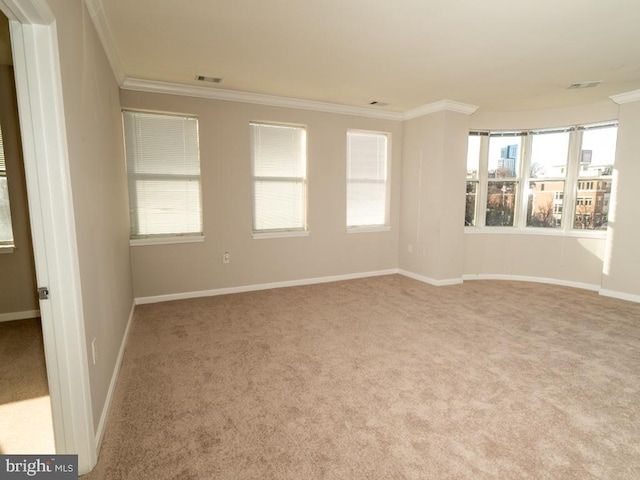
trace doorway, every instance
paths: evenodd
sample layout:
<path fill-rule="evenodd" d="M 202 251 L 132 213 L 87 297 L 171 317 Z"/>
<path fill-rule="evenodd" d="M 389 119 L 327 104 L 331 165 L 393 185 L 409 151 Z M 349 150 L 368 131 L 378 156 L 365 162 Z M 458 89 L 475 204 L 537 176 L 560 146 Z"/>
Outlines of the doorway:
<path fill-rule="evenodd" d="M 0 454 L 30 454 L 55 453 L 53 424 L 38 300 L 36 293 L 36 280 L 21 143 L 8 18 L 0 12 L 0 366 L 0 386 Z"/>
<path fill-rule="evenodd" d="M 34 252 L 37 286 L 51 293 L 39 302 L 56 450 L 57 454 L 77 454 L 79 473 L 84 474 L 92 469 L 96 461 L 96 442 L 92 411 L 77 249 L 69 169 L 58 43 L 55 18 L 47 2 L 42 0 L 0 0 L 0 9 L 9 19 L 26 182 Z"/>

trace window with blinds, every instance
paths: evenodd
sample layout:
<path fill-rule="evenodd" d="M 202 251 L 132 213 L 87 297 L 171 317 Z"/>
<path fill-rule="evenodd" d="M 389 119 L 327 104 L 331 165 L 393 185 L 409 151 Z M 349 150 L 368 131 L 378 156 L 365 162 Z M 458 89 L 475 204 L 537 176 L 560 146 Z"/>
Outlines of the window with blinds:
<path fill-rule="evenodd" d="M 125 110 L 123 114 L 131 225 L 131 238 L 135 239 L 156 236 L 202 235 L 201 187 L 198 136 L 198 119 L 193 116 L 151 113 Z"/>
<path fill-rule="evenodd" d="M 384 226 L 388 224 L 388 159 L 388 135 L 380 133 L 348 131 L 347 136 L 347 227 L 351 228 L 371 226 Z"/>
<path fill-rule="evenodd" d="M 297 231 L 306 231 L 306 189 L 307 185 L 306 158 L 306 129 L 298 126 L 257 123 L 251 122 L 250 126 L 251 132 L 251 155 L 253 190 L 253 233 L 263 233 Z"/>
<path fill-rule="evenodd" d="M 2 132 L 0 128 L 0 246 L 13 245 L 14 241 L 13 237 L 11 217 L 6 169 L 6 165 L 4 151 L 4 146 L 2 138 Z"/>

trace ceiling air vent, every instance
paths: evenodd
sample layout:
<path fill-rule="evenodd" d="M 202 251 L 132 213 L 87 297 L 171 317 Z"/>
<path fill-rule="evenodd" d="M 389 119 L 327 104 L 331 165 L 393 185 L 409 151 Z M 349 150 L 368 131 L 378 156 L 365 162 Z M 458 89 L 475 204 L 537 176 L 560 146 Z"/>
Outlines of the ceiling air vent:
<path fill-rule="evenodd" d="M 196 75 L 195 79 L 199 81 L 206 82 L 215 83 L 219 83 L 223 80 L 219 77 L 215 77 L 200 75 Z"/>
<path fill-rule="evenodd" d="M 578 89 L 595 87 L 601 84 L 603 82 L 601 81 L 586 81 L 582 82 L 576 82 L 571 84 L 568 88 L 569 89 Z"/>

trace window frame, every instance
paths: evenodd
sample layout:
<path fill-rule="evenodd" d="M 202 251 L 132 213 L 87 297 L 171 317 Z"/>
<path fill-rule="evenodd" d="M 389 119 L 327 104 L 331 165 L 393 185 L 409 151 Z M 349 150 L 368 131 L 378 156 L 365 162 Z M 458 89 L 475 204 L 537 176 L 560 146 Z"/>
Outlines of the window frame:
<path fill-rule="evenodd" d="M 125 166 L 127 178 L 130 216 L 130 246 L 141 246 L 171 244 L 194 243 L 203 242 L 205 238 L 204 231 L 204 207 L 202 195 L 202 178 L 200 152 L 199 137 L 199 119 L 197 115 L 184 113 L 152 110 L 131 108 L 122 108 L 123 128 L 123 141 L 125 160 Z M 196 120 L 196 147 L 198 159 L 198 167 L 199 171 L 198 175 L 189 174 L 187 175 L 179 175 L 144 173 L 134 173 L 136 178 L 151 178 L 155 176 L 164 177 L 174 176 L 177 179 L 182 179 L 186 177 L 193 179 L 197 178 L 199 185 L 199 212 L 200 232 L 169 233 L 155 234 L 151 233 L 137 234 L 132 234 L 133 220 L 131 217 L 133 213 L 133 206 L 137 199 L 131 197 L 129 186 L 131 173 L 128 167 L 126 140 L 126 129 L 124 119 L 126 112 L 136 114 L 144 114 L 168 117 L 188 118 Z"/>
<path fill-rule="evenodd" d="M 482 137 L 488 137 L 489 132 L 477 131 L 471 131 L 468 136 L 480 136 L 480 144 L 478 150 L 478 170 L 475 178 L 468 178 L 468 169 L 467 167 L 466 182 L 465 186 L 469 183 L 475 183 L 476 185 L 474 212 L 475 225 L 465 225 L 465 228 L 477 228 L 478 225 L 484 225 L 486 218 L 486 208 L 480 208 L 480 205 L 486 205 L 487 199 L 487 188 L 480 188 L 480 184 L 486 184 L 488 179 L 488 157 L 489 147 L 488 140 L 483 141 Z M 465 188 L 465 203 L 467 198 L 466 187 Z M 466 202 L 465 204 L 465 224 L 466 222 Z"/>
<path fill-rule="evenodd" d="M 250 160 L 251 182 L 252 208 L 252 238 L 257 239 L 285 238 L 286 237 L 305 237 L 309 235 L 308 212 L 308 138 L 306 125 L 282 122 L 262 121 L 249 121 L 250 143 Z M 303 133 L 304 148 L 303 151 L 302 166 L 303 176 L 272 177 L 256 176 L 255 171 L 253 126 L 265 126 L 280 127 L 300 129 Z M 257 181 L 278 182 L 289 181 L 293 181 L 302 185 L 303 193 L 301 197 L 302 205 L 302 226 L 299 228 L 288 228 L 256 229 L 256 185 Z"/>
<path fill-rule="evenodd" d="M 348 129 L 346 133 L 346 173 L 345 177 L 346 183 L 345 211 L 346 217 L 345 221 L 347 233 L 366 233 L 385 232 L 391 230 L 390 220 L 391 174 L 391 134 L 388 132 L 357 129 Z M 365 224 L 349 225 L 349 199 L 348 195 L 350 182 L 353 182 L 349 175 L 350 153 L 350 134 L 359 135 L 367 135 L 384 137 L 386 145 L 385 152 L 384 206 L 384 219 L 383 223 L 377 224 Z"/>
<path fill-rule="evenodd" d="M 8 215 L 9 225 L 9 230 L 11 234 L 11 239 L 7 241 L 0 241 L 0 253 L 12 253 L 15 249 L 15 236 L 13 226 L 13 217 L 11 211 L 11 203 L 9 189 L 10 191 L 7 169 L 7 160 L 5 154 L 3 132 L 0 124 L 0 152 L 3 160 L 0 166 L 4 165 L 4 167 L 0 169 L 0 177 L 4 178 L 6 183 L 7 189 Z"/>
<path fill-rule="evenodd" d="M 611 166 L 611 173 L 607 175 L 602 174 L 593 176 L 580 176 L 580 171 L 582 155 L 581 149 L 584 144 L 584 134 L 590 131 L 613 127 L 618 127 L 618 122 L 608 122 L 603 123 L 578 126 L 576 134 L 579 140 L 579 147 L 580 156 L 577 162 L 575 170 L 576 179 L 575 186 L 575 194 L 572 212 L 572 217 L 568 222 L 570 223 L 569 228 L 578 232 L 606 232 L 607 229 L 596 229 L 580 228 L 576 227 L 577 209 L 578 205 L 577 200 L 581 193 L 586 192 L 592 192 L 591 199 L 592 205 L 584 205 L 593 207 L 593 222 L 598 216 L 596 210 L 598 207 L 607 209 L 607 224 L 608 222 L 608 215 L 610 207 L 609 202 L 613 186 L 613 170 L 615 167 L 615 153 L 614 156 L 614 162 Z M 609 183 L 610 192 L 609 197 L 598 197 L 597 193 L 602 182 Z M 597 206 L 597 201 L 593 203 L 593 194 L 598 198 L 603 198 L 602 206 Z M 587 188 L 583 189 L 579 188 L 581 183 Z M 590 214 L 585 217 L 591 218 Z M 617 146 L 617 137 L 616 139 L 616 148 Z"/>
<path fill-rule="evenodd" d="M 476 225 L 467 226 L 465 213 L 465 233 L 476 234 L 498 233 L 503 234 L 522 234 L 568 236 L 603 238 L 606 234 L 606 229 L 581 229 L 573 227 L 579 187 L 579 182 L 591 182 L 596 185 L 604 181 L 613 183 L 613 176 L 579 177 L 582 142 L 582 133 L 590 129 L 618 127 L 618 121 L 603 122 L 565 127 L 523 130 L 523 145 L 520 163 L 519 177 L 521 182 L 516 207 L 517 211 L 514 226 L 486 226 L 486 207 L 488 192 L 488 182 L 492 181 L 488 175 L 489 140 L 491 136 L 500 135 L 504 131 L 470 130 L 469 136 L 479 135 L 481 139 L 480 150 L 479 171 L 476 179 L 466 177 L 466 182 L 477 182 L 475 211 Z M 568 156 L 564 178 L 557 177 L 532 178 L 530 172 L 532 147 L 534 135 L 564 131 L 569 132 Z M 561 226 L 553 228 L 527 225 L 528 191 L 531 182 L 547 182 L 564 181 L 564 191 L 562 195 Z M 504 130 L 505 134 L 514 134 L 513 130 Z M 603 201 L 603 209 L 607 202 Z M 511 179 L 501 179 L 506 181 Z"/>
<path fill-rule="evenodd" d="M 481 156 L 485 151 L 482 147 L 482 143 L 486 143 L 486 155 L 485 162 L 480 162 L 481 173 L 485 175 L 478 188 L 484 189 L 482 215 L 482 222 L 483 228 L 494 229 L 509 229 L 520 226 L 518 223 L 522 215 L 524 187 L 524 169 L 529 167 L 525 163 L 525 159 L 526 151 L 531 147 L 527 143 L 527 137 L 523 131 L 516 130 L 514 131 L 509 131 L 489 132 L 485 141 L 481 136 Z M 516 192 L 514 203 L 514 214 L 513 225 L 501 225 L 503 226 L 491 225 L 487 226 L 486 221 L 488 209 L 489 187 L 489 183 L 497 183 L 499 182 L 507 182 L 515 184 Z M 489 164 L 490 142 L 492 137 L 499 138 L 511 137 L 520 139 L 520 147 L 517 160 L 515 176 L 506 177 L 489 177 Z"/>

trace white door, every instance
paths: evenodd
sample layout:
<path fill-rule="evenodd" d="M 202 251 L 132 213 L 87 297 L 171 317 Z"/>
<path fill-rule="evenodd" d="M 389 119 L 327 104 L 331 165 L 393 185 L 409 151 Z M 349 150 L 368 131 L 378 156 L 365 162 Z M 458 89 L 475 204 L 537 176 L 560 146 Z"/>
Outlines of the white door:
<path fill-rule="evenodd" d="M 40 307 L 57 453 L 78 453 L 80 474 L 85 473 L 92 469 L 96 461 L 96 444 L 91 405 L 85 335 L 68 157 L 55 19 L 45 0 L 0 0 L 0 8 L 10 20 L 12 45 L 29 206 L 38 287 L 47 287 L 50 297 L 40 300 Z"/>

